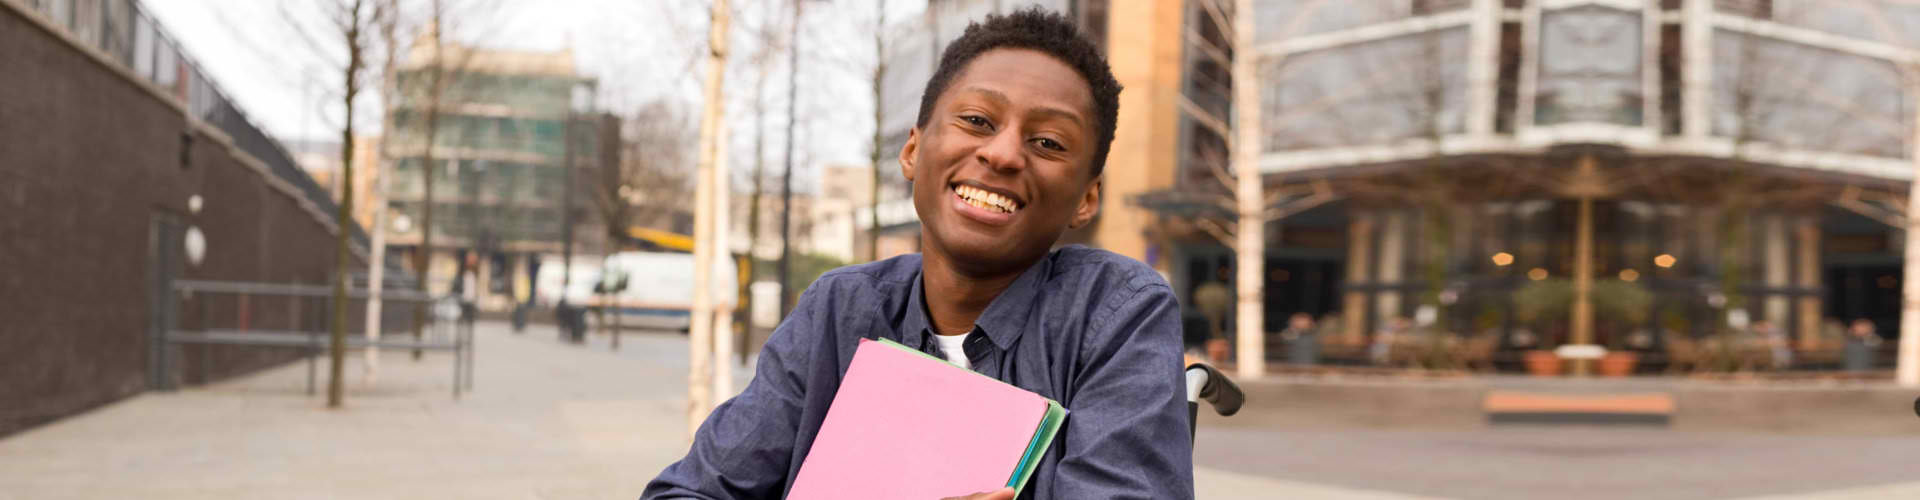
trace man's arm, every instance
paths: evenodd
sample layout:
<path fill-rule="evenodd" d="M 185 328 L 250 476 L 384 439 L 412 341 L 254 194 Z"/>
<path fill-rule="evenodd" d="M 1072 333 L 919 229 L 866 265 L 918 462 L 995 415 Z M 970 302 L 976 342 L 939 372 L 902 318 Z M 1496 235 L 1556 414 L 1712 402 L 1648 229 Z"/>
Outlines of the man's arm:
<path fill-rule="evenodd" d="M 1088 362 L 1076 372 L 1077 385 L 1059 445 L 1064 450 L 1053 479 L 1055 498 L 1147 499 L 1187 499 L 1193 497 L 1191 440 L 1183 386 L 1179 308 L 1176 298 L 1165 284 L 1156 282 L 1132 290 L 1111 309 L 1096 315 L 1082 350 Z"/>
<path fill-rule="evenodd" d="M 684 458 L 666 468 L 643 490 L 642 499 L 679 498 L 720 499 L 778 498 L 784 491 L 803 402 L 809 340 L 818 337 L 808 305 L 814 293 L 804 294 L 793 315 L 776 328 L 761 351 L 754 379 L 742 393 L 716 408 L 699 427 L 691 449 Z"/>

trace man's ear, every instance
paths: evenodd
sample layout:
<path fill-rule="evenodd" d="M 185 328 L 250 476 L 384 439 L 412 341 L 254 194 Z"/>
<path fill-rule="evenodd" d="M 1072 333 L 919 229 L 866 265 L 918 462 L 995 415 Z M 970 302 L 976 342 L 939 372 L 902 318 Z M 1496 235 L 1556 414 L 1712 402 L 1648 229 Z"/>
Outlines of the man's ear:
<path fill-rule="evenodd" d="M 1080 203 L 1076 209 L 1073 219 L 1068 228 L 1077 229 L 1090 223 L 1100 210 L 1100 194 L 1103 177 L 1096 177 L 1088 185 Z"/>
<path fill-rule="evenodd" d="M 920 136 L 920 130 L 917 126 L 909 130 L 909 138 L 899 153 L 898 162 L 902 170 L 902 174 L 904 179 L 910 182 L 914 180 L 914 166 L 917 156 L 918 143 Z"/>

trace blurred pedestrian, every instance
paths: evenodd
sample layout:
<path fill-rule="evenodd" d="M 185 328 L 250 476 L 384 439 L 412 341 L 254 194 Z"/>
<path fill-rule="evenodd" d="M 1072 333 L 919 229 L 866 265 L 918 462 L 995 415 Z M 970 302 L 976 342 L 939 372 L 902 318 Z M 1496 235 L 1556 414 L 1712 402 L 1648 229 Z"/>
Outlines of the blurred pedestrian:
<path fill-rule="evenodd" d="M 1768 348 L 1771 354 L 1771 367 L 1775 370 L 1785 370 L 1792 367 L 1794 359 L 1794 355 L 1791 345 L 1791 338 L 1782 330 L 1776 329 L 1770 321 L 1762 320 L 1752 324 L 1751 330 L 1759 341 Z"/>
<path fill-rule="evenodd" d="M 1287 328 L 1281 332 L 1280 336 L 1287 347 L 1288 362 L 1292 364 L 1308 365 L 1317 363 L 1318 351 L 1318 342 L 1315 322 L 1310 314 L 1303 312 L 1297 312 L 1290 316 Z"/>
<path fill-rule="evenodd" d="M 1411 325 L 1411 321 L 1404 317 L 1395 317 L 1388 321 L 1387 327 L 1380 330 L 1376 333 L 1369 348 L 1369 358 L 1373 364 L 1384 366 L 1391 362 L 1391 349 L 1397 338 L 1408 331 Z"/>
<path fill-rule="evenodd" d="M 1882 340 L 1876 332 L 1874 324 L 1866 319 L 1860 318 L 1854 320 L 1846 331 L 1843 353 L 1844 369 L 1848 371 L 1866 371 L 1873 369 L 1874 355 Z"/>
<path fill-rule="evenodd" d="M 1193 299 L 1196 309 L 1208 320 L 1213 333 L 1212 338 L 1224 338 L 1223 334 L 1226 330 L 1226 320 L 1232 308 L 1232 293 L 1227 284 L 1229 272 L 1228 267 L 1222 266 L 1216 270 L 1215 277 L 1196 287 L 1193 293 Z"/>

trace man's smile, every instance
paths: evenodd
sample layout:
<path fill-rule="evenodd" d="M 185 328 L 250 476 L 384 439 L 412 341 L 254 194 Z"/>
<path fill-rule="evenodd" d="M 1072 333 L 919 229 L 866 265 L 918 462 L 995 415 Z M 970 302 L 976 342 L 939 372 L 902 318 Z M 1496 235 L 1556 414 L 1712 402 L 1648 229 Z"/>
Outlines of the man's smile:
<path fill-rule="evenodd" d="M 954 204 L 957 211 L 980 222 L 992 225 L 1006 225 L 1025 206 L 1025 202 L 1016 196 L 1004 190 L 969 181 L 953 183 L 949 187 L 949 191 L 953 193 Z"/>

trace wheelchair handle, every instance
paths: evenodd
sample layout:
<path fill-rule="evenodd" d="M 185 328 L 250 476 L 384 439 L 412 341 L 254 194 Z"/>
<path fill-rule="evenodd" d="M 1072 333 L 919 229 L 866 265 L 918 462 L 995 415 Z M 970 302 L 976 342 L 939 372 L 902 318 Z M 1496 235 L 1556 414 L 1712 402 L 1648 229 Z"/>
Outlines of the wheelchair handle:
<path fill-rule="evenodd" d="M 1189 365 L 1185 371 L 1187 383 L 1188 401 L 1193 404 L 1205 400 L 1220 416 L 1231 416 L 1237 413 L 1244 403 L 1244 394 L 1235 383 L 1218 370 L 1209 364 L 1196 362 Z"/>

